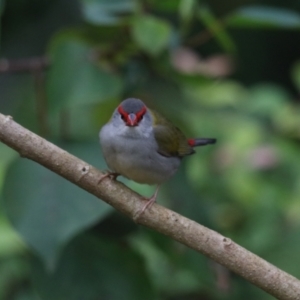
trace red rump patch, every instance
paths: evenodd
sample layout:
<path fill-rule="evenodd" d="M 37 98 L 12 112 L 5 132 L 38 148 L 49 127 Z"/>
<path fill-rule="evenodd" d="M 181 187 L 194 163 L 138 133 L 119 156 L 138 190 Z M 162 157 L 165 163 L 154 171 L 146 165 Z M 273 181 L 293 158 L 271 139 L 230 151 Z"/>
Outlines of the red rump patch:
<path fill-rule="evenodd" d="M 128 127 L 129 126 L 137 126 L 140 121 L 141 121 L 143 117 L 146 112 L 146 108 L 144 105 L 141 110 L 136 113 L 134 113 L 135 117 L 135 119 L 133 122 L 130 118 L 129 115 L 133 115 L 132 114 L 125 111 L 121 105 L 118 108 L 118 112 L 119 112 L 122 118 Z"/>
<path fill-rule="evenodd" d="M 188 139 L 188 143 L 191 147 L 195 146 L 195 140 L 193 139 Z"/>

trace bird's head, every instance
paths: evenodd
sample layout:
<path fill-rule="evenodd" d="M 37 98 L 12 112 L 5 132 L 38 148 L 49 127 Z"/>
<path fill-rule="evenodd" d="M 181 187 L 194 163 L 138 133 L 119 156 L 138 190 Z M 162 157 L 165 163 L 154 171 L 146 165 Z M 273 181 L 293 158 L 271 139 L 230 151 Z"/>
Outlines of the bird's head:
<path fill-rule="evenodd" d="M 144 134 L 149 133 L 153 127 L 152 122 L 153 118 L 147 107 L 141 100 L 133 98 L 128 98 L 120 103 L 120 104 L 116 109 L 113 115 L 112 119 L 112 123 L 122 131 L 130 132 L 134 132 Z"/>
<path fill-rule="evenodd" d="M 141 100 L 133 98 L 129 98 L 125 100 L 118 106 L 117 111 L 120 117 L 126 126 L 132 127 L 139 126 L 140 124 L 143 120 L 145 116 L 148 112 L 148 110 L 144 103 Z"/>

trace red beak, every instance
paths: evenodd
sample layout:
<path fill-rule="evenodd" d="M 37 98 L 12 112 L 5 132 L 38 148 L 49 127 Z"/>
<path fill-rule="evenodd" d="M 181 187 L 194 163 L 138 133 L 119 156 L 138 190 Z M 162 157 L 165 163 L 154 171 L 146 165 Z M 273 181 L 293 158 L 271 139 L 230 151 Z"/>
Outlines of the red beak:
<path fill-rule="evenodd" d="M 135 114 L 131 113 L 130 113 L 127 118 L 127 126 L 136 126 L 137 124 L 137 116 Z"/>

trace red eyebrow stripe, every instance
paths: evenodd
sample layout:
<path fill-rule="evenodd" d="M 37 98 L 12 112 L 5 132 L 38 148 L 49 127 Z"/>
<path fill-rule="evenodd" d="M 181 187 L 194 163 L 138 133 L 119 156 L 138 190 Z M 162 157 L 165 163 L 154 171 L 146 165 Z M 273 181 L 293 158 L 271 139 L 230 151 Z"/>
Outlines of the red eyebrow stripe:
<path fill-rule="evenodd" d="M 146 112 L 146 108 L 144 105 L 140 111 L 136 113 L 137 120 L 141 120 L 140 119 Z"/>
<path fill-rule="evenodd" d="M 121 105 L 118 107 L 118 112 L 122 115 L 127 119 L 128 115 L 128 113 L 123 109 Z"/>

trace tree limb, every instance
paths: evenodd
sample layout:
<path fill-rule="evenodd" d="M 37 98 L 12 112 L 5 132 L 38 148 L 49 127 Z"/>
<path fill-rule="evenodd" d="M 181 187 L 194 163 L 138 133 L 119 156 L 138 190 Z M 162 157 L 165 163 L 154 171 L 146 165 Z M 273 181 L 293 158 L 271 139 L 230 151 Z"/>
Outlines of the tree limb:
<path fill-rule="evenodd" d="M 157 204 L 155 204 L 138 219 L 139 223 L 166 235 L 183 244 L 207 256 L 279 299 L 293 300 L 300 299 L 300 281 L 240 246 L 231 240 L 195 222 Z M 119 182 L 105 179 L 98 185 L 98 180 L 103 174 L 92 166 L 70 154 L 14 122 L 11 117 L 0 114 L 0 141 L 19 152 L 21 156 L 32 160 L 44 166 L 106 202 L 132 219 L 136 213 L 145 205 L 140 196 Z"/>
<path fill-rule="evenodd" d="M 27 72 L 32 71 L 30 72 L 42 71 L 50 65 L 50 61 L 48 57 L 44 56 L 40 56 L 42 57 L 35 57 L 19 59 L 14 60 L 8 59 L 2 58 L 4 59 L 0 59 L 0 73 L 11 72 Z"/>

